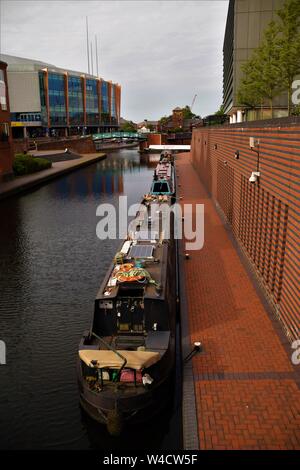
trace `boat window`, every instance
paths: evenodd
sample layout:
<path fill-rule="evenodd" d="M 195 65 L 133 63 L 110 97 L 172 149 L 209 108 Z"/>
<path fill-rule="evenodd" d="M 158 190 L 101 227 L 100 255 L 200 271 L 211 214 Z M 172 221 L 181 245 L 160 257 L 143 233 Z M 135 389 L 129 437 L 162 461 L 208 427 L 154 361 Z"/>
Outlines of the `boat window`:
<path fill-rule="evenodd" d="M 167 183 L 165 182 L 155 182 L 153 186 L 153 192 L 156 193 L 168 193 L 169 191 L 169 187 Z"/>
<path fill-rule="evenodd" d="M 124 285 L 124 288 L 121 284 L 119 287 L 118 296 L 123 297 L 129 297 L 127 298 L 136 297 L 134 298 L 138 297 L 143 298 L 144 290 L 144 288 L 136 287 L 126 288 Z"/>

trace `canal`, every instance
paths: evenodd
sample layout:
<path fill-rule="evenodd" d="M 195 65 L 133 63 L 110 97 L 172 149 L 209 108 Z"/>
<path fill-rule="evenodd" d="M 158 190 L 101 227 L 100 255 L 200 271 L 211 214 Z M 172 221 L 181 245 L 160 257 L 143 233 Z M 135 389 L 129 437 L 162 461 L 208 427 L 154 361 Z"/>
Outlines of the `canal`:
<path fill-rule="evenodd" d="M 141 162 L 137 149 L 124 149 L 108 154 L 107 159 L 62 177 L 29 193 L 0 202 L 0 339 L 6 342 L 7 364 L 0 366 L 0 449 L 85 449 L 94 448 L 103 450 L 132 449 L 181 449 L 180 387 L 173 387 L 169 408 L 158 418 L 136 428 L 130 426 L 120 438 L 109 437 L 104 427 L 87 418 L 79 406 L 76 372 L 77 349 L 81 334 L 89 326 L 93 310 L 93 302 L 98 288 L 119 244 L 119 240 L 99 240 L 96 236 L 96 207 L 102 203 L 112 203 L 117 206 L 118 196 L 127 194 L 129 204 L 139 202 L 140 197 L 149 189 L 154 168 L 147 162 Z"/>

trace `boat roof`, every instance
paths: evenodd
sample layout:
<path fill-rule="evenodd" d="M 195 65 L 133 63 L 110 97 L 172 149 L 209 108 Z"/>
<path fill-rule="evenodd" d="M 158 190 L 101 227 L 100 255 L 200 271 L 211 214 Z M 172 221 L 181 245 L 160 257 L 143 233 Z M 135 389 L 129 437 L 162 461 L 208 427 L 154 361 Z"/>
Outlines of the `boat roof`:
<path fill-rule="evenodd" d="M 126 367 L 131 369 L 140 370 L 151 366 L 160 360 L 160 355 L 158 352 L 146 351 L 140 351 L 118 350 L 119 355 L 115 352 L 111 350 L 106 350 L 84 349 L 79 351 L 80 358 L 88 367 L 103 368 L 111 368 L 113 369 L 122 367 L 126 358 Z"/>
<path fill-rule="evenodd" d="M 191 147 L 191 145 L 171 145 L 165 144 L 167 145 L 149 145 L 149 149 L 158 150 L 177 150 L 190 151 Z"/>
<path fill-rule="evenodd" d="M 171 205 L 171 198 L 164 196 L 159 196 L 145 195 L 137 215 L 130 225 L 127 239 L 123 241 L 117 254 L 121 253 L 126 263 L 131 263 L 137 267 L 140 265 L 150 275 L 150 280 L 144 283 L 138 282 L 118 282 L 118 271 L 122 270 L 122 263 L 112 263 L 97 295 L 97 299 L 108 300 L 118 297 L 121 287 L 122 297 L 127 297 L 124 293 L 125 287 L 135 289 L 139 288 L 143 290 L 143 297 L 148 298 L 163 299 L 165 296 L 165 290 L 168 252 L 168 240 L 162 224 L 163 210 L 162 204 Z M 148 210 L 153 202 L 157 203 L 157 210 L 151 212 L 152 216 Z M 148 201 L 149 206 L 145 208 L 145 201 Z"/>
<path fill-rule="evenodd" d="M 172 176 L 172 165 L 167 161 L 161 161 L 157 166 L 155 172 L 158 178 L 170 179 Z"/>

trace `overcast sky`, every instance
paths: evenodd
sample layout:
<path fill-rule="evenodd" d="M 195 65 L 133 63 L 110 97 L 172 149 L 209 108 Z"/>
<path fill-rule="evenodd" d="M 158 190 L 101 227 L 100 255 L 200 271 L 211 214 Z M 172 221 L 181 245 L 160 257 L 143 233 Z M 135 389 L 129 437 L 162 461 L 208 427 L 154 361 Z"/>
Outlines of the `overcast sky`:
<path fill-rule="evenodd" d="M 1 52 L 8 54 L 40 60 L 65 68 L 81 71 L 87 71 L 85 15 L 89 17 L 90 38 L 94 40 L 94 34 L 98 35 L 100 60 L 99 75 L 122 85 L 121 116 L 139 122 L 145 118 L 154 120 L 170 113 L 175 106 L 191 105 L 194 95 L 198 94 L 193 111 L 202 116 L 215 112 L 222 102 L 222 48 L 228 4 L 228 0 L 191 1 L 54 1 L 1 0 Z"/>

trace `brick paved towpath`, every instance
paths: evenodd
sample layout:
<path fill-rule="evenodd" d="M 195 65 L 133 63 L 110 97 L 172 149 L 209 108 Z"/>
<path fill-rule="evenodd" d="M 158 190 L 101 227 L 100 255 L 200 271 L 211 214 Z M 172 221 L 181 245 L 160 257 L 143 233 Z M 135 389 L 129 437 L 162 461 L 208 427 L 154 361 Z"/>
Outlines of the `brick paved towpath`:
<path fill-rule="evenodd" d="M 183 406 L 184 438 L 185 448 L 190 448 L 198 430 L 199 449 L 300 449 L 300 366 L 293 366 L 291 362 L 292 349 L 281 330 L 278 320 L 273 318 L 246 270 L 245 266 L 212 202 L 193 167 L 188 154 L 179 154 L 176 161 L 176 170 L 178 175 L 179 195 L 183 196 L 182 203 L 203 203 L 205 207 L 205 244 L 201 251 L 190 251 L 190 260 L 182 260 L 187 311 L 181 313 L 188 316 L 189 342 L 202 341 L 203 352 L 192 359 L 192 375 L 194 386 L 196 422 L 190 407 Z M 184 384 L 183 403 L 191 403 L 191 389 Z"/>

